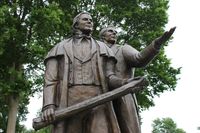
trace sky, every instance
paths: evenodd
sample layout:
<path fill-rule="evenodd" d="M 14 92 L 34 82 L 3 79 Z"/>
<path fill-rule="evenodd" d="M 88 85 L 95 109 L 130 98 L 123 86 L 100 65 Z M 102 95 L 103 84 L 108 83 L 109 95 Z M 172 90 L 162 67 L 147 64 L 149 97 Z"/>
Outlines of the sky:
<path fill-rule="evenodd" d="M 176 91 L 165 92 L 159 96 L 161 97 L 155 97 L 155 106 L 141 113 L 142 121 L 142 133 L 150 133 L 152 130 L 151 122 L 157 118 L 164 118 L 169 117 L 173 119 L 177 123 L 177 127 L 182 129 L 189 133 L 200 133 L 200 130 L 197 130 L 197 127 L 200 127 L 200 108 L 199 104 L 200 98 L 200 88 L 198 83 L 200 83 L 200 77 L 199 79 L 200 71 L 200 53 L 200 33 L 199 35 L 200 27 L 200 0 L 170 0 L 168 13 L 169 15 L 169 21 L 166 26 L 166 30 L 168 30 L 172 27 L 176 26 L 177 28 L 173 35 L 173 39 L 165 49 L 166 51 L 167 57 L 171 59 L 172 65 L 174 68 L 182 67 L 180 76 L 179 74 L 180 79 L 177 84 Z M 27 121 L 22 123 L 28 128 L 32 128 L 32 120 L 36 115 L 38 111 L 42 106 L 42 99 L 37 96 L 33 97 L 35 98 L 31 98 L 30 103 L 28 107 L 30 112 L 27 116 Z"/>
<path fill-rule="evenodd" d="M 151 133 L 152 129 L 151 125 L 153 120 L 157 118 L 164 118 L 169 117 L 173 119 L 177 124 L 178 128 L 182 128 L 184 130 L 188 133 L 200 133 L 200 130 L 197 130 L 197 127 L 200 127 L 200 108 L 199 104 L 200 98 L 200 89 L 199 85 L 200 81 L 199 74 L 200 76 L 200 50 L 199 52 L 200 46 L 200 33 L 199 35 L 200 27 L 200 9 L 199 4 L 200 6 L 200 0 L 170 0 L 170 7 L 168 11 L 169 17 L 169 21 L 166 27 L 166 30 L 170 29 L 170 27 L 176 26 L 177 28 L 173 36 L 173 39 L 166 48 L 165 47 L 167 56 L 171 59 L 173 67 L 177 68 L 182 67 L 180 76 L 179 74 L 180 79 L 177 84 L 176 91 L 166 92 L 155 98 L 155 107 L 152 107 L 148 110 L 144 111 L 141 115 L 143 119 L 142 129 L 143 133 Z"/>

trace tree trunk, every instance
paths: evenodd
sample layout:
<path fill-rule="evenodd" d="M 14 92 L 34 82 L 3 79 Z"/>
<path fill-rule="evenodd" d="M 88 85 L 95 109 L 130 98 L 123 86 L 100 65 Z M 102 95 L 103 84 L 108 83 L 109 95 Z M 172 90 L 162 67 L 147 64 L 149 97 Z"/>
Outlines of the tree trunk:
<path fill-rule="evenodd" d="M 13 96 L 13 95 L 9 97 L 9 109 L 8 120 L 7 129 L 7 133 L 15 133 L 16 124 L 17 114 L 18 112 L 19 98 L 18 96 Z"/>

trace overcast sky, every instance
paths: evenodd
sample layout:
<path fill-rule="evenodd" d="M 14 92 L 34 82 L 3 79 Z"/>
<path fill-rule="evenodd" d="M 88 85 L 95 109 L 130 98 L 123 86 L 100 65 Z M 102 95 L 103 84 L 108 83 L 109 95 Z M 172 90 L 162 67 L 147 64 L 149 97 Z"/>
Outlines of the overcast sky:
<path fill-rule="evenodd" d="M 188 133 L 200 133 L 197 129 L 198 126 L 200 126 L 200 103 L 199 105 L 200 99 L 200 66 L 200 36 L 199 31 L 200 33 L 200 0 L 170 0 L 170 7 L 168 11 L 169 15 L 169 22 L 165 29 L 168 29 L 174 26 L 178 26 L 173 36 L 174 38 L 170 44 L 165 48 L 168 56 L 172 61 L 172 66 L 176 67 L 182 67 L 181 75 L 179 77 L 181 78 L 178 82 L 175 92 L 166 92 L 159 97 L 155 98 L 155 102 L 156 106 L 149 109 L 141 114 L 143 119 L 143 123 L 142 128 L 143 133 L 150 133 L 152 129 L 151 125 L 153 120 L 157 118 L 161 118 L 170 117 L 176 122 L 178 127 L 184 129 Z"/>
<path fill-rule="evenodd" d="M 142 128 L 143 133 L 150 133 L 152 129 L 151 125 L 153 120 L 157 118 L 163 118 L 170 117 L 176 122 L 178 127 L 183 129 L 188 133 L 200 133 L 197 129 L 198 126 L 200 126 L 200 103 L 199 105 L 200 97 L 200 89 L 199 85 L 200 81 L 200 50 L 200 33 L 199 35 L 200 27 L 200 0 L 170 0 L 170 7 L 168 11 L 169 15 L 169 22 L 166 27 L 166 31 L 170 29 L 170 27 L 177 26 L 177 28 L 173 36 L 174 38 L 166 48 L 167 55 L 172 61 L 172 66 L 176 68 L 182 67 L 181 75 L 176 88 L 176 91 L 162 93 L 160 97 L 155 97 L 155 102 L 156 106 L 149 109 L 141 114 L 143 123 Z M 23 123 L 29 128 L 33 127 L 32 126 L 32 120 L 35 116 L 37 111 L 42 107 L 42 100 L 36 97 L 37 98 L 32 98 L 29 107 L 29 113 L 27 117 L 27 121 Z"/>

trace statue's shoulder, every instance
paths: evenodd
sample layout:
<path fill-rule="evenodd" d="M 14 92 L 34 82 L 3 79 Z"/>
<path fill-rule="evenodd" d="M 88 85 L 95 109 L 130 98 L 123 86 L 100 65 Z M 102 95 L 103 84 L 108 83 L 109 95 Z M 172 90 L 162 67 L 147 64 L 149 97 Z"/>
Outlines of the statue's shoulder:
<path fill-rule="evenodd" d="M 114 57 L 113 51 L 103 42 L 98 40 L 96 40 L 97 43 L 100 49 L 100 54 L 106 56 L 110 57 Z"/>
<path fill-rule="evenodd" d="M 95 40 L 101 49 L 107 49 L 108 47 L 105 43 L 99 40 Z"/>
<path fill-rule="evenodd" d="M 117 50 L 122 50 L 122 49 L 124 45 L 116 44 L 115 43 L 112 47 L 114 46 Z"/>
<path fill-rule="evenodd" d="M 68 38 L 66 39 L 65 39 L 60 42 L 53 47 L 48 53 L 45 59 L 46 61 L 46 59 L 55 57 L 59 56 L 64 55 L 65 51 L 64 49 L 64 45 L 68 45 L 71 39 L 72 38 Z"/>
<path fill-rule="evenodd" d="M 139 51 L 134 48 L 128 44 L 125 44 L 122 46 L 121 47 L 123 54 L 124 55 L 130 55 L 138 53 Z"/>

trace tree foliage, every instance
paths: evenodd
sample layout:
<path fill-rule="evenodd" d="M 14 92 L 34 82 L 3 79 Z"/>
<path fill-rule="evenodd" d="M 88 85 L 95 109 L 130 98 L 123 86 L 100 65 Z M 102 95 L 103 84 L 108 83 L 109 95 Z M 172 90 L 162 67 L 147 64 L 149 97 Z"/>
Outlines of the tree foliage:
<path fill-rule="evenodd" d="M 36 1 L 28 0 L 16 0 L 12 1 L 2 0 L 0 3 L 0 60 L 0 84 L 1 114 L 2 114 L 0 118 L 1 122 L 0 129 L 6 132 L 6 125 L 8 121 L 9 115 L 8 117 L 10 97 L 14 97 L 14 99 L 19 99 L 19 103 L 14 104 L 19 104 L 18 111 L 18 122 L 25 119 L 24 115 L 27 114 L 27 109 L 26 107 L 28 103 L 29 97 L 31 95 L 38 90 L 41 85 L 42 79 L 41 72 L 43 72 L 42 59 L 43 61 L 44 56 L 50 48 L 60 37 L 57 31 L 63 32 L 65 28 L 62 28 L 61 20 L 62 12 L 56 4 L 49 4 L 42 1 L 34 0 Z"/>
<path fill-rule="evenodd" d="M 103 27 L 109 25 L 113 25 L 117 27 L 121 30 L 118 41 L 120 44 L 127 43 L 140 50 L 149 44 L 153 40 L 164 32 L 164 28 L 167 21 L 168 0 L 128 0 L 124 1 L 118 0 L 72 0 L 11 0 L 0 0 L 0 74 L 0 106 L 2 110 L 0 110 L 0 123 L 5 123 L 0 125 L 0 129 L 6 130 L 5 129 L 8 116 L 8 97 L 11 96 L 19 97 L 19 112 L 17 120 L 21 121 L 25 118 L 24 116 L 27 112 L 26 106 L 28 103 L 29 96 L 41 89 L 41 84 L 43 81 L 42 76 L 44 69 L 43 64 L 43 60 L 48 51 L 58 42 L 64 38 L 71 35 L 71 28 L 73 17 L 81 11 L 89 11 L 93 17 L 94 25 L 93 36 L 98 39 L 99 30 Z M 136 75 L 141 75 L 148 74 L 150 83 L 147 89 L 143 92 L 137 95 L 138 101 L 141 109 L 144 109 L 154 105 L 153 100 L 153 96 L 158 96 L 165 91 L 174 90 L 178 79 L 177 76 L 180 72 L 180 68 L 173 68 L 170 61 L 165 54 L 164 49 L 162 49 L 159 55 L 152 61 L 146 69 L 137 69 Z"/>
<path fill-rule="evenodd" d="M 173 119 L 169 118 L 165 118 L 161 119 L 157 118 L 158 119 L 154 120 L 152 125 L 153 127 L 152 133 L 186 133 L 183 129 L 177 128 L 177 126 L 175 122 L 174 123 Z"/>

